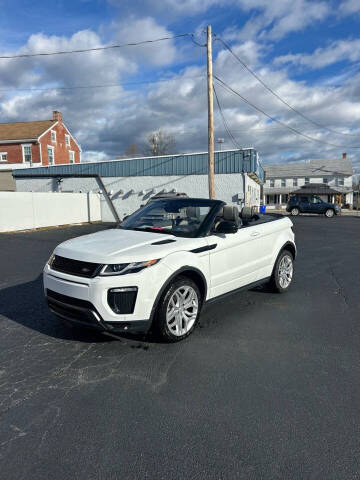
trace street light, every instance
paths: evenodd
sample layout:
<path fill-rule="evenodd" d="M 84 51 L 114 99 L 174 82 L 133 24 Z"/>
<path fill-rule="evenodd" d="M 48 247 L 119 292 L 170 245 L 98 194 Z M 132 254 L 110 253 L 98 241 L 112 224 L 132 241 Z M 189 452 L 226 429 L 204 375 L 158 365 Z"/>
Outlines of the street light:
<path fill-rule="evenodd" d="M 222 145 L 225 141 L 224 138 L 219 138 L 218 137 L 217 142 L 220 146 L 220 152 L 222 149 Z"/>

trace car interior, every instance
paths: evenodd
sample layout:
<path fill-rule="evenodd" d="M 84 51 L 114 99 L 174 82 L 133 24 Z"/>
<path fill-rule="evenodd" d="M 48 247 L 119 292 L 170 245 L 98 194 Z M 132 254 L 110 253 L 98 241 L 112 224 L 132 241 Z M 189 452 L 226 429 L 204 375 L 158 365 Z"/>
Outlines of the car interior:
<path fill-rule="evenodd" d="M 278 219 L 279 215 L 274 214 L 272 215 L 267 215 L 261 214 L 255 211 L 254 207 L 243 207 L 240 211 L 237 206 L 231 205 L 225 205 L 219 212 L 215 219 L 214 224 L 213 231 L 215 231 L 220 222 L 225 221 L 230 221 L 235 223 L 239 228 L 243 228 L 253 226 L 272 221 Z"/>

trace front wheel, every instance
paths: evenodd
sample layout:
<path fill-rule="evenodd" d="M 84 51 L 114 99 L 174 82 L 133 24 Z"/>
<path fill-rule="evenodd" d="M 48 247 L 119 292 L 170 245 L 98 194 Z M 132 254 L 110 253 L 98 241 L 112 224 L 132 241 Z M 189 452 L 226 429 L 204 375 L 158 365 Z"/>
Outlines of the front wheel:
<path fill-rule="evenodd" d="M 291 209 L 291 215 L 294 216 L 298 216 L 300 212 L 298 208 L 296 207 L 295 207 Z"/>
<path fill-rule="evenodd" d="M 325 213 L 325 216 L 328 218 L 332 218 L 334 215 L 334 210 L 332 209 L 327 209 Z"/>
<path fill-rule="evenodd" d="M 202 297 L 199 288 L 191 279 L 182 276 L 175 279 L 166 289 L 162 296 L 157 308 L 156 323 L 156 330 L 163 340 L 170 342 L 176 342 L 185 338 L 191 334 L 194 329 L 199 317 L 202 304 Z"/>
<path fill-rule="evenodd" d="M 288 250 L 284 250 L 279 256 L 275 264 L 272 276 L 270 282 L 273 290 L 279 293 L 285 293 L 290 286 L 292 281 L 294 268 L 293 267 L 293 258 L 292 254 Z"/>

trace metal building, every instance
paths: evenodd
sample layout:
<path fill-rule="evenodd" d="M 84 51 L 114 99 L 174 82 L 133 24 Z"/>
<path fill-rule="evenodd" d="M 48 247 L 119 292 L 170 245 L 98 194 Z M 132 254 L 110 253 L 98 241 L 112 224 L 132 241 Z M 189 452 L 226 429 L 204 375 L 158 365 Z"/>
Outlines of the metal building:
<path fill-rule="evenodd" d="M 186 192 L 189 196 L 208 197 L 208 157 L 207 152 L 197 153 L 105 161 L 32 168 L 14 170 L 13 173 L 18 191 L 47 191 L 80 192 L 98 191 L 98 186 L 94 179 L 84 177 L 87 175 L 99 175 L 102 179 L 119 215 L 129 214 L 145 202 L 155 193 L 169 191 Z M 215 185 L 216 197 L 229 203 L 253 205 L 259 205 L 261 195 L 260 188 L 264 180 L 264 173 L 256 150 L 248 148 L 244 149 L 221 151 L 215 152 Z M 112 216 L 104 201 L 103 214 L 103 220 L 111 220 Z M 49 174 L 57 178 L 49 178 Z M 73 179 L 68 175 L 74 175 Z"/>

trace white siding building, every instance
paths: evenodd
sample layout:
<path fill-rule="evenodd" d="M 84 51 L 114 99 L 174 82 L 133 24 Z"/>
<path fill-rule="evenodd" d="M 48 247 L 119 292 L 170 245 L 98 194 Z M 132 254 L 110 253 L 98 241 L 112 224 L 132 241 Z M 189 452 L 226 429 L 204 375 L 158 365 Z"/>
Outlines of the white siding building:
<path fill-rule="evenodd" d="M 286 205 L 290 193 L 307 184 L 325 184 L 342 193 L 342 205 L 353 205 L 353 192 L 352 181 L 353 169 L 350 161 L 344 153 L 342 159 L 311 160 L 304 162 L 295 162 L 277 165 L 264 165 L 265 176 L 264 193 L 264 203 L 270 208 L 282 208 Z M 324 198 L 325 201 L 333 201 L 333 198 Z"/>

